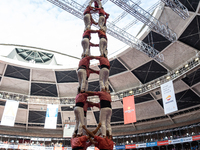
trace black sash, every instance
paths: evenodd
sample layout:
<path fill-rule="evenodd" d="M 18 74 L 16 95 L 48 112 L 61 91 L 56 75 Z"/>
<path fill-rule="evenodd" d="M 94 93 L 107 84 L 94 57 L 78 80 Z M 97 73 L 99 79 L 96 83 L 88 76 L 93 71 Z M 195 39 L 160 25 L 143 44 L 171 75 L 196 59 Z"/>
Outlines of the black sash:
<path fill-rule="evenodd" d="M 103 108 L 107 108 L 105 107 L 111 108 L 111 102 L 106 100 L 100 100 L 100 107 Z"/>
<path fill-rule="evenodd" d="M 84 148 L 82 147 L 77 147 L 75 148 L 71 149 L 73 150 L 82 150 Z"/>
<path fill-rule="evenodd" d="M 77 105 L 75 106 L 83 107 L 84 105 L 84 103 L 83 102 L 79 102 L 75 104 Z"/>

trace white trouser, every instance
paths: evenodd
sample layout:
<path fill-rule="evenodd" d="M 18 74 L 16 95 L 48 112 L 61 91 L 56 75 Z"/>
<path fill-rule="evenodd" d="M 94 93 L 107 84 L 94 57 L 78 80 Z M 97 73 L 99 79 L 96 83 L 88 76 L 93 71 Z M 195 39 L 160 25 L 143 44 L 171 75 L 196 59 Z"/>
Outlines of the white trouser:
<path fill-rule="evenodd" d="M 103 16 L 99 16 L 98 24 L 100 28 L 100 29 L 104 29 L 105 19 L 105 17 Z"/>
<path fill-rule="evenodd" d="M 100 0 L 91 0 L 89 4 L 90 7 L 91 5 L 94 1 L 96 1 L 98 4 L 99 8 L 103 7 L 102 6 L 101 1 Z"/>
<path fill-rule="evenodd" d="M 105 24 L 102 28 L 104 31 L 105 33 L 107 30 L 107 26 Z"/>
<path fill-rule="evenodd" d="M 85 26 L 85 30 L 91 29 L 91 21 L 90 14 L 88 13 L 84 15 L 84 20 Z"/>
<path fill-rule="evenodd" d="M 99 79 L 100 91 L 103 87 L 104 90 L 105 88 L 109 89 L 108 76 L 109 78 L 109 69 L 108 69 L 104 67 L 105 68 L 100 69 L 99 75 Z"/>
<path fill-rule="evenodd" d="M 86 69 L 79 69 L 77 74 L 78 76 L 79 85 L 82 91 L 83 91 L 87 90 L 85 89 L 86 85 L 86 78 L 87 76 Z"/>
<path fill-rule="evenodd" d="M 84 117 L 84 124 L 87 129 L 87 117 L 88 116 Z M 83 135 L 86 135 L 87 134 L 85 130 L 83 130 Z"/>
<path fill-rule="evenodd" d="M 106 54 L 107 44 L 107 40 L 104 38 L 100 38 L 99 44 L 99 48 L 100 52 L 101 55 Z"/>
<path fill-rule="evenodd" d="M 89 56 L 90 54 L 90 40 L 87 38 L 83 38 L 81 43 L 83 48 L 83 54 L 85 54 Z"/>
<path fill-rule="evenodd" d="M 112 113 L 112 109 L 108 107 L 104 108 L 101 108 L 100 113 L 100 119 L 99 119 L 101 123 L 101 132 L 103 136 L 106 136 L 106 128 L 109 132 L 111 136 L 112 135 L 112 131 L 110 123 Z"/>
<path fill-rule="evenodd" d="M 88 80 L 86 80 L 85 85 L 85 91 L 88 91 Z"/>
<path fill-rule="evenodd" d="M 75 119 L 76 119 L 76 123 L 75 127 L 74 132 L 78 129 L 78 134 L 81 135 L 83 130 L 82 125 L 84 125 L 84 112 L 83 107 L 76 106 L 74 109 Z"/>

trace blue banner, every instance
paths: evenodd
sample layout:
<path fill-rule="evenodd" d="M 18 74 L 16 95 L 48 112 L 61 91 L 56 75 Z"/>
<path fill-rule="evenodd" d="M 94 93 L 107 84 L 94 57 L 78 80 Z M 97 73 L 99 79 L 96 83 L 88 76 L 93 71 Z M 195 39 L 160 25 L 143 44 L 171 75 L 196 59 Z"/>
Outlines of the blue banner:
<path fill-rule="evenodd" d="M 150 147 L 157 146 L 157 142 L 152 142 L 150 143 L 146 143 L 146 147 Z"/>
<path fill-rule="evenodd" d="M 118 149 L 125 149 L 125 145 L 116 145 L 115 148 Z"/>

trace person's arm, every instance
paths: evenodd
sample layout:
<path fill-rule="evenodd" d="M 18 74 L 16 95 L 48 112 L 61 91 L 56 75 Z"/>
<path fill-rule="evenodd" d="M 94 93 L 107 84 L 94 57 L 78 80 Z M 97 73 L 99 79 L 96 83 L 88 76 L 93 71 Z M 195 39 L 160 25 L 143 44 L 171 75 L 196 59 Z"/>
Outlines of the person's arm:
<path fill-rule="evenodd" d="M 99 44 L 95 44 L 90 42 L 90 46 L 97 47 L 99 46 Z"/>
<path fill-rule="evenodd" d="M 92 131 L 94 135 L 96 134 L 101 126 L 101 123 L 99 123 L 97 127 L 94 131 Z"/>
<path fill-rule="evenodd" d="M 90 68 L 88 68 L 92 71 L 90 72 L 93 73 L 99 74 L 99 71 L 98 70 L 94 70 Z"/>
<path fill-rule="evenodd" d="M 107 13 L 104 14 L 106 15 L 105 19 L 108 19 L 109 18 L 109 14 Z"/>
<path fill-rule="evenodd" d="M 93 137 L 96 136 L 92 133 L 94 132 L 89 131 L 85 126 L 84 124 L 82 127 L 82 128 L 86 130 L 87 134 L 89 134 L 89 136 Z"/>
<path fill-rule="evenodd" d="M 91 22 L 96 25 L 98 25 L 98 23 L 93 20 L 95 19 L 93 19 L 91 14 L 90 13 Z"/>
<path fill-rule="evenodd" d="M 90 135 L 88 136 L 94 137 L 97 132 L 101 126 L 101 123 L 99 123 L 96 129 L 93 131 L 92 132 L 88 130 L 85 126 L 84 124 L 82 127 L 82 128 L 86 130 L 86 132 Z"/>
<path fill-rule="evenodd" d="M 88 144 L 89 146 L 93 144 L 95 144 L 95 143 L 91 138 L 90 136 L 89 140 L 90 142 L 89 143 L 91 144 Z"/>
<path fill-rule="evenodd" d="M 97 30 L 90 30 L 90 33 L 97 33 L 99 31 Z"/>
<path fill-rule="evenodd" d="M 94 96 L 96 94 L 94 92 L 90 91 L 86 91 L 84 92 L 88 94 L 88 96 Z"/>
<path fill-rule="evenodd" d="M 87 101 L 88 103 L 88 107 L 93 107 L 94 106 L 100 108 L 100 104 L 99 103 L 95 103 Z"/>

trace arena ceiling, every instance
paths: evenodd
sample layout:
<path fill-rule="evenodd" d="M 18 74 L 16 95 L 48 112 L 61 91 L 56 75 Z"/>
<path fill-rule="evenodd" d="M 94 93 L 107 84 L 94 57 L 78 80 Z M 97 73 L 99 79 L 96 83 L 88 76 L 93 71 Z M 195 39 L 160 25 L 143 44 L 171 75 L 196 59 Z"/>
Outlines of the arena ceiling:
<path fill-rule="evenodd" d="M 164 61 L 160 62 L 155 59 L 150 57 L 134 48 L 129 48 L 114 58 L 110 59 L 111 66 L 109 80 L 110 89 L 113 94 L 118 94 L 149 83 L 171 73 L 176 71 L 176 69 L 190 61 L 193 58 L 199 58 L 200 44 L 200 5 L 199 0 L 180 0 L 189 10 L 190 17 L 185 20 L 182 19 L 168 7 L 164 8 L 159 20 L 165 24 L 177 34 L 178 40 L 173 43 L 157 33 L 153 31 L 145 31 L 140 39 L 146 43 L 157 49 L 160 53 L 164 55 Z M 132 125 L 123 125 L 123 106 L 122 99 L 119 97 L 117 101 L 112 102 L 113 112 L 111 122 L 114 133 L 119 134 L 138 131 L 152 128 L 167 127 L 186 122 L 191 122 L 200 119 L 199 113 L 200 109 L 200 68 L 199 65 L 190 71 L 173 81 L 178 108 L 177 112 L 167 115 L 164 114 L 164 112 L 160 88 L 153 89 L 141 94 L 136 95 L 135 99 L 136 107 L 136 112 L 137 122 Z M 49 67 L 24 66 L 19 63 L 10 62 L 1 58 L 0 65 L 0 91 L 6 93 L 13 93 L 16 95 L 24 95 L 27 97 L 34 97 L 50 99 L 54 98 L 57 100 L 67 98 L 74 98 L 76 95 L 78 85 L 78 81 L 76 73 L 76 69 L 70 69 L 66 68 L 58 69 L 52 69 Z M 34 104 L 27 101 L 20 104 L 16 120 L 16 125 L 33 126 L 44 127 L 45 114 L 47 106 L 37 101 L 41 104 Z M 75 119 L 73 112 L 73 108 L 60 102 L 58 120 L 58 128 L 61 128 L 65 122 Z M 92 108 L 88 110 L 88 123 L 89 127 L 95 127 L 99 120 L 99 110 L 96 108 Z M 89 91 L 99 91 L 98 75 L 92 74 L 89 79 Z M 5 100 L 0 100 L 0 107 L 3 108 L 5 104 Z M 98 65 L 92 65 L 92 68 L 99 70 Z M 4 110 L 0 109 L 0 119 Z M 151 127 L 146 125 L 151 123 Z M 133 128 L 125 128 L 130 126 Z M 122 127 L 119 129 L 116 127 Z"/>

